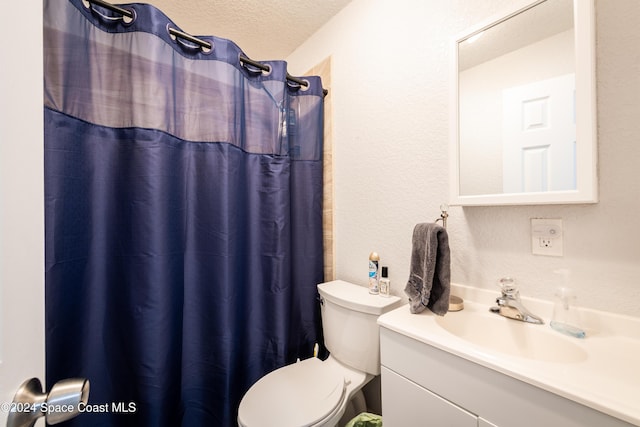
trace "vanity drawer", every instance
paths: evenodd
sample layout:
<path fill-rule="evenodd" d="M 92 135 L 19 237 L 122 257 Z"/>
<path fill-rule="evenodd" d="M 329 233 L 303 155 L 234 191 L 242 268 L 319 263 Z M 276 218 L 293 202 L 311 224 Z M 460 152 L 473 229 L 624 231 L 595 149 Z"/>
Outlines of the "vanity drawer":
<path fill-rule="evenodd" d="M 383 418 L 385 427 L 398 427 L 428 425 L 439 426 L 472 427 L 477 427 L 478 423 L 477 416 L 457 406 L 409 380 L 382 366 L 382 403 Z"/>

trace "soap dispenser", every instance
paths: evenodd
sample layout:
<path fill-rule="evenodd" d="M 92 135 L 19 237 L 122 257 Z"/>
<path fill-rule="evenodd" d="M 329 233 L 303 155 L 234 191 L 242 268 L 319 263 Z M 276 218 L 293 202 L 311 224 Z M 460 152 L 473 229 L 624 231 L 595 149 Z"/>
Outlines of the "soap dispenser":
<path fill-rule="evenodd" d="M 576 311 L 572 306 L 575 303 L 576 297 L 570 288 L 561 287 L 557 289 L 555 296 L 555 300 L 552 319 L 549 325 L 555 330 L 564 334 L 578 338 L 585 338 L 586 334 L 584 330 L 581 327 Z"/>

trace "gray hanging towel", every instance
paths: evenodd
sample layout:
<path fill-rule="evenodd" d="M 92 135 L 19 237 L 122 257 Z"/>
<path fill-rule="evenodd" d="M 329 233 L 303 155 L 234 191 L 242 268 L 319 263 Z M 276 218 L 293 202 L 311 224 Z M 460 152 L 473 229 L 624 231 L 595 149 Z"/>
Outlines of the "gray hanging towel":
<path fill-rule="evenodd" d="M 416 225 L 413 232 L 410 276 L 404 291 L 409 297 L 409 304 L 411 313 L 420 313 L 427 307 L 434 313 L 441 316 L 446 314 L 449 306 L 450 286 L 450 252 L 447 230 L 438 224 L 430 223 L 422 223 Z"/>

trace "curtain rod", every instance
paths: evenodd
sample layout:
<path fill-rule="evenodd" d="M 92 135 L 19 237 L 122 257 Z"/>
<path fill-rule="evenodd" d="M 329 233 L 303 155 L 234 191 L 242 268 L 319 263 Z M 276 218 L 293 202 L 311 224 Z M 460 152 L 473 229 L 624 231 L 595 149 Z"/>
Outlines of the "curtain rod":
<path fill-rule="evenodd" d="M 213 44 L 176 29 L 169 27 L 168 30 L 171 35 L 188 41 L 206 49 L 211 49 Z M 132 11 L 125 9 L 102 0 L 87 0 L 88 2 L 105 8 L 114 12 L 133 19 L 135 15 Z M 252 60 L 244 55 L 240 55 L 240 62 L 257 68 L 263 71 L 269 71 L 270 67 L 269 66 L 256 61 Z M 295 83 L 301 86 L 308 87 L 308 81 L 292 76 L 288 72 L 286 75 L 286 79 Z M 323 88 L 323 95 L 327 96 L 328 90 Z"/>

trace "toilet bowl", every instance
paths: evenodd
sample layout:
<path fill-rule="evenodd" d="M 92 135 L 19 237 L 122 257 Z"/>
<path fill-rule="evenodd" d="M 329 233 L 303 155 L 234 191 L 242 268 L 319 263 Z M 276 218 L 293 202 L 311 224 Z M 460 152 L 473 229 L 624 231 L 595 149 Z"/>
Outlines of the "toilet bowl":
<path fill-rule="evenodd" d="M 268 374 L 255 383 L 243 398 L 238 411 L 238 424 L 242 427 L 262 426 L 269 427 L 333 426 L 337 424 L 351 399 L 373 376 L 350 368 L 329 357 L 325 362 L 314 357 L 276 370 Z"/>
<path fill-rule="evenodd" d="M 331 354 L 324 362 L 315 357 L 277 369 L 258 380 L 245 394 L 238 409 L 238 425 L 242 427 L 269 427 L 336 426 L 346 412 L 363 412 L 364 398 L 360 389 L 380 372 L 379 359 L 379 338 L 376 320 L 379 315 L 397 306 L 401 300 L 397 297 L 386 298 L 369 294 L 367 288 L 342 281 L 334 281 L 318 285 L 321 301 L 321 309 L 325 343 Z"/>

